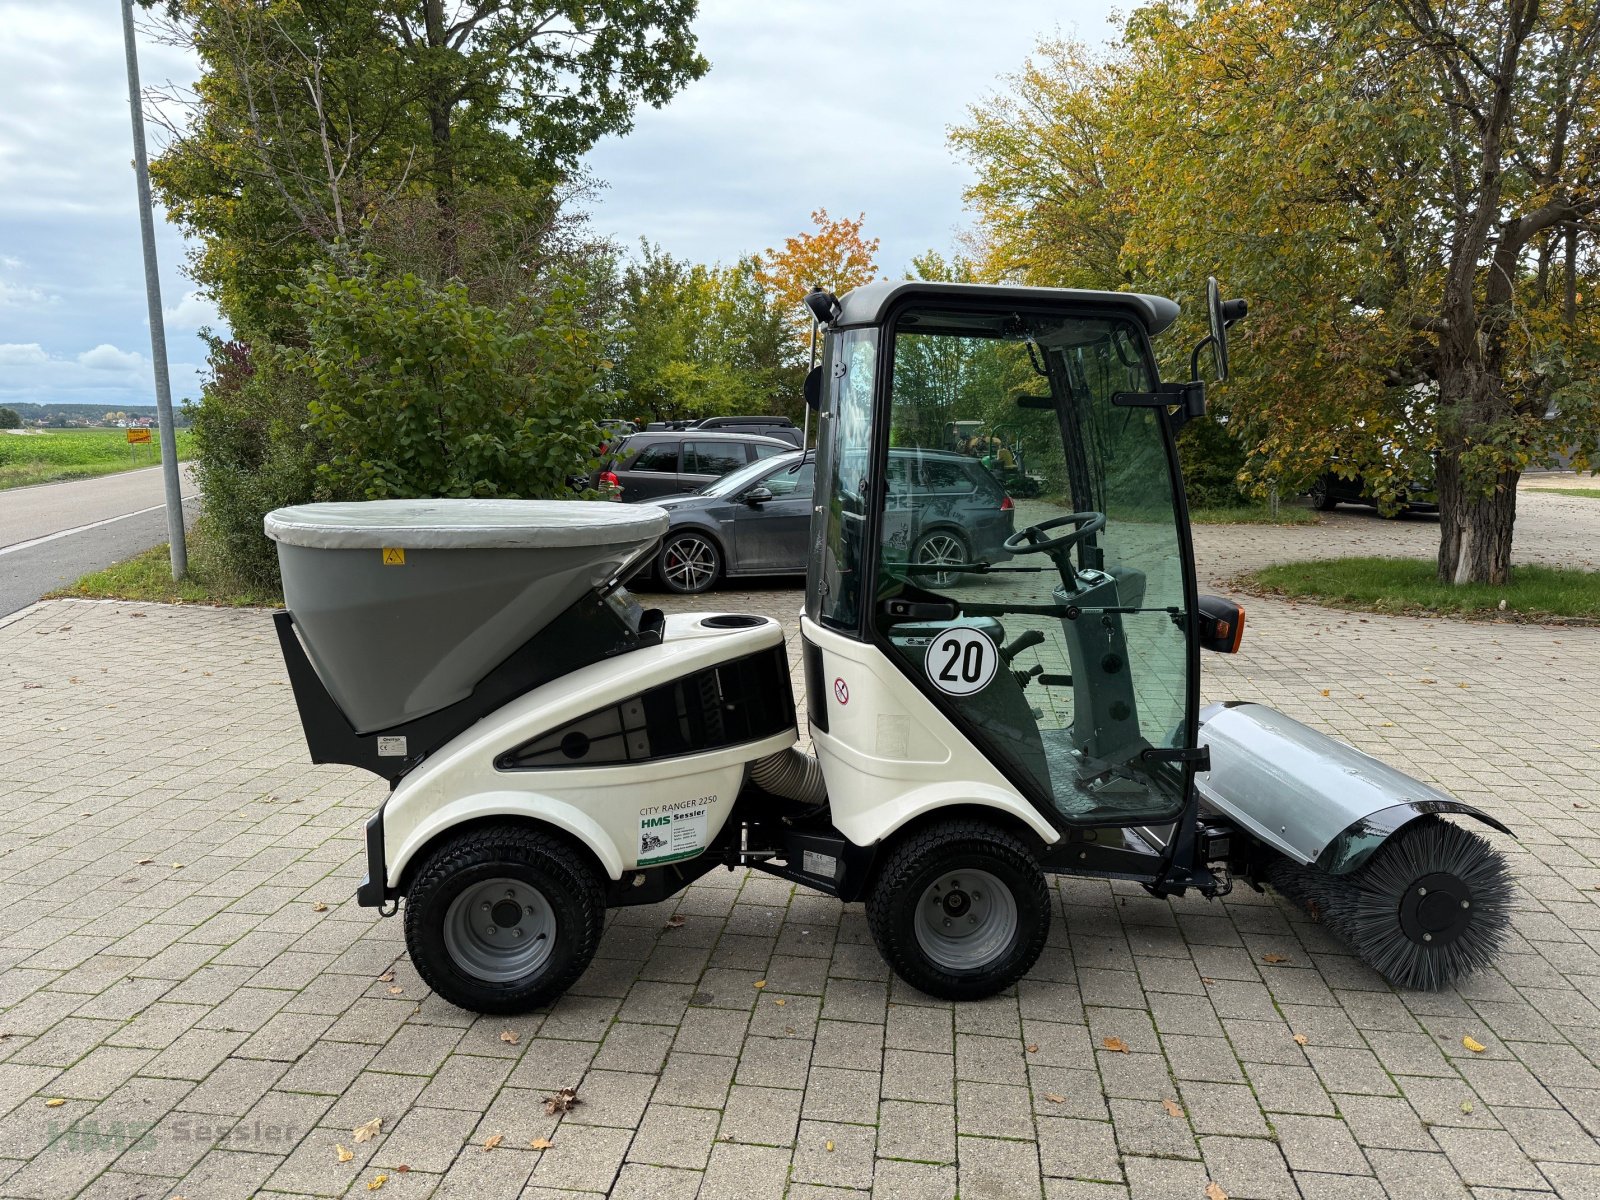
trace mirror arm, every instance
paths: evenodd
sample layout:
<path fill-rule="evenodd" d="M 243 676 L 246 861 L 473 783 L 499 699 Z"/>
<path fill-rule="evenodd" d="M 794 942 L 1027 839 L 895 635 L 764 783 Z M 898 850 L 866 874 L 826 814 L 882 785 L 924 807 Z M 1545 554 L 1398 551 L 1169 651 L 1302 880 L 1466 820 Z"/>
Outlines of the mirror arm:
<path fill-rule="evenodd" d="M 1189 377 L 1191 381 L 1199 381 L 1200 377 L 1199 366 L 1199 358 L 1202 351 L 1216 342 L 1216 338 L 1209 334 L 1195 345 L 1191 355 L 1191 368 Z"/>

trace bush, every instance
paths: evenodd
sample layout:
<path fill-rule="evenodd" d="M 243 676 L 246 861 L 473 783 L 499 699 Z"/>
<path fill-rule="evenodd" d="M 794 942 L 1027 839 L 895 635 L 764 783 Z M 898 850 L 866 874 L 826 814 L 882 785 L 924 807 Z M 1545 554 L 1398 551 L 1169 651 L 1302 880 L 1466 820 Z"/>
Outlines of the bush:
<path fill-rule="evenodd" d="M 380 279 L 369 259 L 352 275 L 326 269 L 309 278 L 294 303 L 307 328 L 309 346 L 288 356 L 297 370 L 316 382 L 316 396 L 309 405 L 310 428 L 326 449 L 316 477 L 329 493 L 367 499 L 398 497 L 557 497 L 570 494 L 569 479 L 592 470 L 599 434 L 598 355 L 578 319 L 582 288 L 572 282 L 558 282 L 541 302 L 521 295 L 502 308 L 474 304 L 461 284 L 429 285 L 411 274 Z"/>
<path fill-rule="evenodd" d="M 283 350 L 269 346 L 255 351 L 241 343 L 215 341 L 210 350 L 211 373 L 199 401 L 188 410 L 193 422 L 196 452 L 195 472 L 204 501 L 197 544 L 204 547 L 205 566 L 228 590 L 277 592 L 280 587 L 276 550 L 261 528 L 265 513 L 276 507 L 332 497 L 320 485 L 315 471 L 323 453 L 308 427 L 308 408 L 315 391 L 311 380 L 287 362 Z"/>
<path fill-rule="evenodd" d="M 0 407 L 0 429 L 11 429 L 20 428 L 22 423 L 20 416 L 15 410 L 9 407 Z"/>
<path fill-rule="evenodd" d="M 1252 503 L 1251 498 L 1238 487 L 1237 478 L 1246 461 L 1245 448 L 1230 433 L 1226 424 L 1212 416 L 1189 422 L 1179 433 L 1177 442 L 1188 504 L 1192 508 L 1232 508 Z"/>

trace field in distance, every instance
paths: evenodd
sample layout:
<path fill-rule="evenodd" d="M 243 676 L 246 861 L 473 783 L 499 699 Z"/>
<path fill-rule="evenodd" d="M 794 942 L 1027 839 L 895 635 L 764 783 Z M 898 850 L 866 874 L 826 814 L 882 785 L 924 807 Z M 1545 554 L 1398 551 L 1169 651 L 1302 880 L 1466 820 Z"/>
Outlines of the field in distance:
<path fill-rule="evenodd" d="M 119 428 L 19 430 L 0 431 L 0 490 L 65 480 L 85 478 L 152 466 L 160 463 L 159 432 L 152 427 L 149 444 L 128 444 L 127 430 Z M 177 430 L 178 458 L 182 461 L 192 456 L 192 432 L 188 429 Z"/>

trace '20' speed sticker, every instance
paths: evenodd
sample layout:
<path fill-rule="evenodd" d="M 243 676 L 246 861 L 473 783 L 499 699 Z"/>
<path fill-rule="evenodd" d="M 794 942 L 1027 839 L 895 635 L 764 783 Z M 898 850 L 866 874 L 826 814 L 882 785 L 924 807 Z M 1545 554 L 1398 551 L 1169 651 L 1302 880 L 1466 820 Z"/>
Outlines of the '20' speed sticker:
<path fill-rule="evenodd" d="M 968 627 L 955 627 L 938 634 L 929 644 L 925 660 L 925 670 L 934 687 L 949 695 L 964 696 L 978 692 L 988 685 L 994 676 L 999 662 L 999 654 L 994 642 L 981 630 Z"/>

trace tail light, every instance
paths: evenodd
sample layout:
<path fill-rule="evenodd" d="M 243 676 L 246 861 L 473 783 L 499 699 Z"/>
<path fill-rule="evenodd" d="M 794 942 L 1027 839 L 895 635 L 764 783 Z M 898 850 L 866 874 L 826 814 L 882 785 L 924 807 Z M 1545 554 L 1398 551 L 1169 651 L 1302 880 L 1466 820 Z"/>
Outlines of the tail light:
<path fill-rule="evenodd" d="M 1010 511 L 1014 509 L 1014 503 L 1009 494 L 1003 494 L 1000 506 L 1000 511 Z"/>
<path fill-rule="evenodd" d="M 599 474 L 597 482 L 600 488 L 613 492 L 615 497 L 620 497 L 621 485 L 618 477 L 613 471 L 604 471 Z"/>

